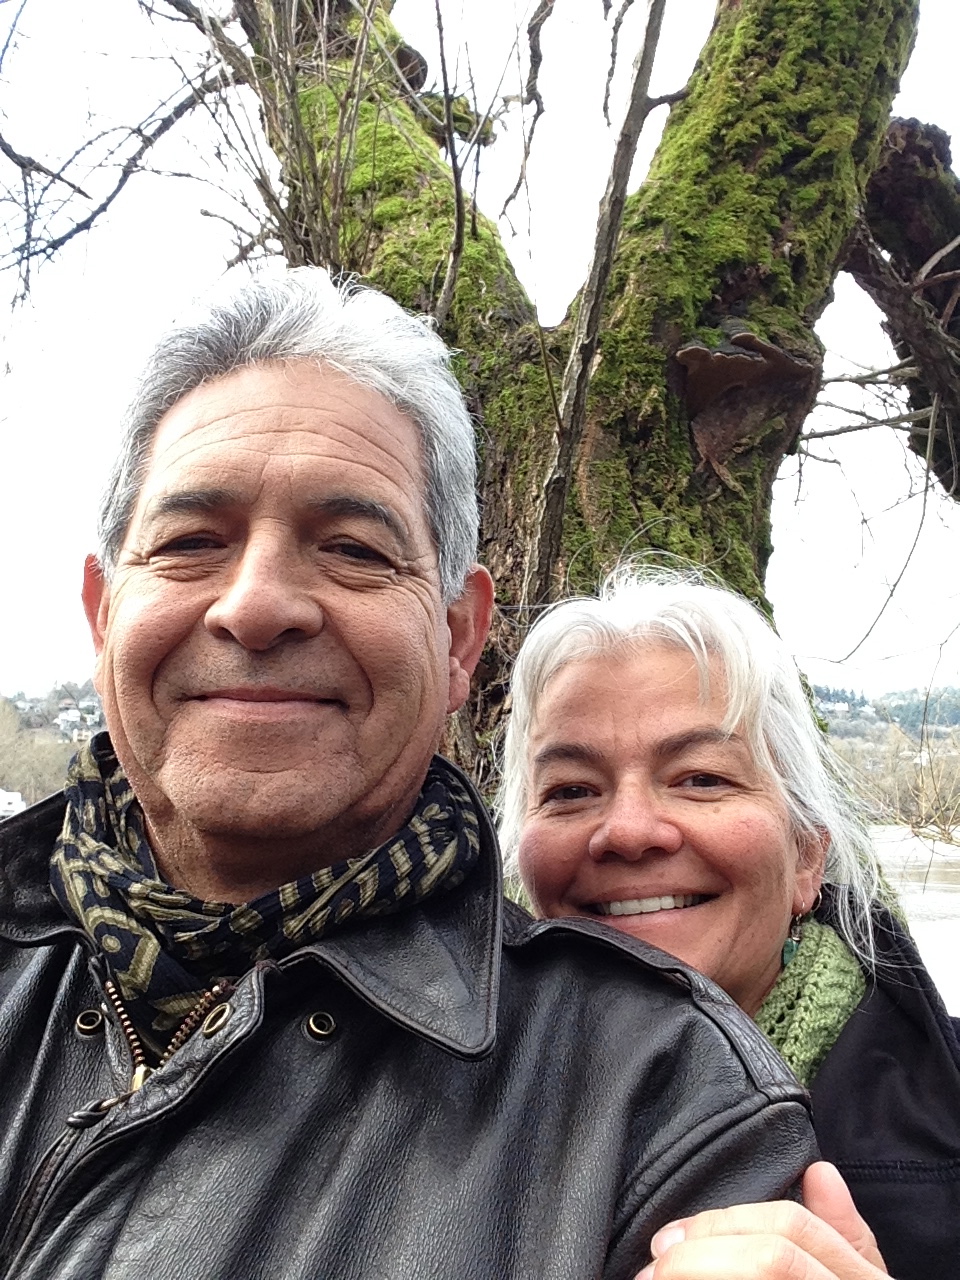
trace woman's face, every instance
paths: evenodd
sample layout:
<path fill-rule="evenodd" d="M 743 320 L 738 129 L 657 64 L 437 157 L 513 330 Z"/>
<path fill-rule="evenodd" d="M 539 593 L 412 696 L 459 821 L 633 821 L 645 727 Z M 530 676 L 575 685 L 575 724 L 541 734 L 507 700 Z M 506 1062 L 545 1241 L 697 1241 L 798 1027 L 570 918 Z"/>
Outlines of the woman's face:
<path fill-rule="evenodd" d="M 747 1013 L 755 1013 L 777 978 L 791 916 L 811 906 L 820 884 L 823 849 L 800 847 L 775 786 L 755 765 L 745 737 L 724 734 L 725 690 L 717 672 L 711 675 L 709 699 L 701 701 L 697 668 L 688 652 L 658 644 L 580 660 L 564 667 L 548 682 L 534 718 L 528 753 L 529 801 L 520 839 L 520 871 L 537 913 L 543 917 L 588 916 L 659 947 L 713 978 Z"/>

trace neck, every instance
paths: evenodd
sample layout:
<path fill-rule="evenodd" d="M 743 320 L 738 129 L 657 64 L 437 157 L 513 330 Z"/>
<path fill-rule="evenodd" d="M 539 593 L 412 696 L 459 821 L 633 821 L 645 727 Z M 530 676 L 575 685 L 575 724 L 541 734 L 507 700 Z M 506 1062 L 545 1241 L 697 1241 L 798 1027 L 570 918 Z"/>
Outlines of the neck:
<path fill-rule="evenodd" d="M 240 905 L 256 900 L 285 884 L 304 878 L 325 867 L 366 854 L 394 836 L 403 823 L 381 823 L 366 829 L 333 830 L 292 837 L 267 837 L 231 832 L 202 831 L 183 822 L 154 823 L 147 817 L 147 833 L 160 876 L 171 887 L 182 890 L 203 901 Z"/>

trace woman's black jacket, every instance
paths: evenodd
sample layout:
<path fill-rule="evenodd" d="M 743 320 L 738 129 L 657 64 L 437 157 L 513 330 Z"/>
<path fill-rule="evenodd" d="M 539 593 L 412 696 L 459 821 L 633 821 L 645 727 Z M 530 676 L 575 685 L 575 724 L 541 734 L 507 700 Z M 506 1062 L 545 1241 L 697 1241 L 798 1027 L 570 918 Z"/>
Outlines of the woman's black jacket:
<path fill-rule="evenodd" d="M 816 1075 L 811 1088 L 816 1134 L 824 1156 L 839 1166 L 861 1212 L 874 1231 L 891 1275 L 898 1280 L 958 1280 L 960 1276 L 960 1039 L 910 938 L 888 912 L 878 909 L 875 920 L 880 963 L 876 983 L 872 983 Z M 829 898 L 823 911 L 826 922 L 831 923 Z"/>

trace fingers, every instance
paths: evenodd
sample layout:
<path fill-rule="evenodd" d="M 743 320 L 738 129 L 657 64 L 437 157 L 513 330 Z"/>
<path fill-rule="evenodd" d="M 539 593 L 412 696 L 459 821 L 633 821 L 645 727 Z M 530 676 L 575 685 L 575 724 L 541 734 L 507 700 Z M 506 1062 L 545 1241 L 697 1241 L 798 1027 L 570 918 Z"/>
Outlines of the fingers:
<path fill-rule="evenodd" d="M 833 1272 L 815 1258 L 781 1235 L 738 1235 L 689 1240 L 673 1245 L 638 1276 L 635 1280 L 865 1280 L 859 1275 Z"/>
<path fill-rule="evenodd" d="M 788 1202 L 737 1206 L 723 1210 L 709 1211 L 666 1227 L 654 1237 L 651 1248 L 655 1260 L 636 1280 L 882 1280 L 887 1274 L 870 1233 L 852 1205 L 846 1187 L 832 1166 L 829 1172 L 820 1171 L 811 1181 L 811 1197 L 834 1217 L 834 1223 L 823 1221 L 801 1205 Z"/>
<path fill-rule="evenodd" d="M 826 1162 L 818 1162 L 808 1168 L 802 1182 L 803 1203 L 812 1213 L 832 1227 L 866 1259 L 882 1270 L 886 1270 L 874 1236 L 858 1212 L 846 1184 L 836 1167 Z"/>

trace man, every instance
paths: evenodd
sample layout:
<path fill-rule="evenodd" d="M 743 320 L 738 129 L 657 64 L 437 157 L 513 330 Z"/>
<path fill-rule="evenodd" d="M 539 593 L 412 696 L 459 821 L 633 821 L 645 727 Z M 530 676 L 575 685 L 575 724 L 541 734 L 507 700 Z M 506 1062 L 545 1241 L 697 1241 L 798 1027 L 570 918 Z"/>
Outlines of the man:
<path fill-rule="evenodd" d="M 490 622 L 492 582 L 474 561 L 477 529 L 472 429 L 438 337 L 379 294 L 334 285 L 308 268 L 248 289 L 160 342 L 140 387 L 102 513 L 100 557 L 87 560 L 83 597 L 97 652 L 96 678 L 109 729 L 76 757 L 64 791 L 0 828 L 0 1013 L 2 1276 L 22 1280 L 301 1278 L 384 1280 L 630 1277 L 649 1260 L 651 1235 L 674 1217 L 788 1192 L 815 1153 L 802 1093 L 752 1026 L 684 966 L 584 921 L 537 923 L 502 902 L 494 837 L 476 792 L 436 751 L 446 715 L 462 704 Z"/>

